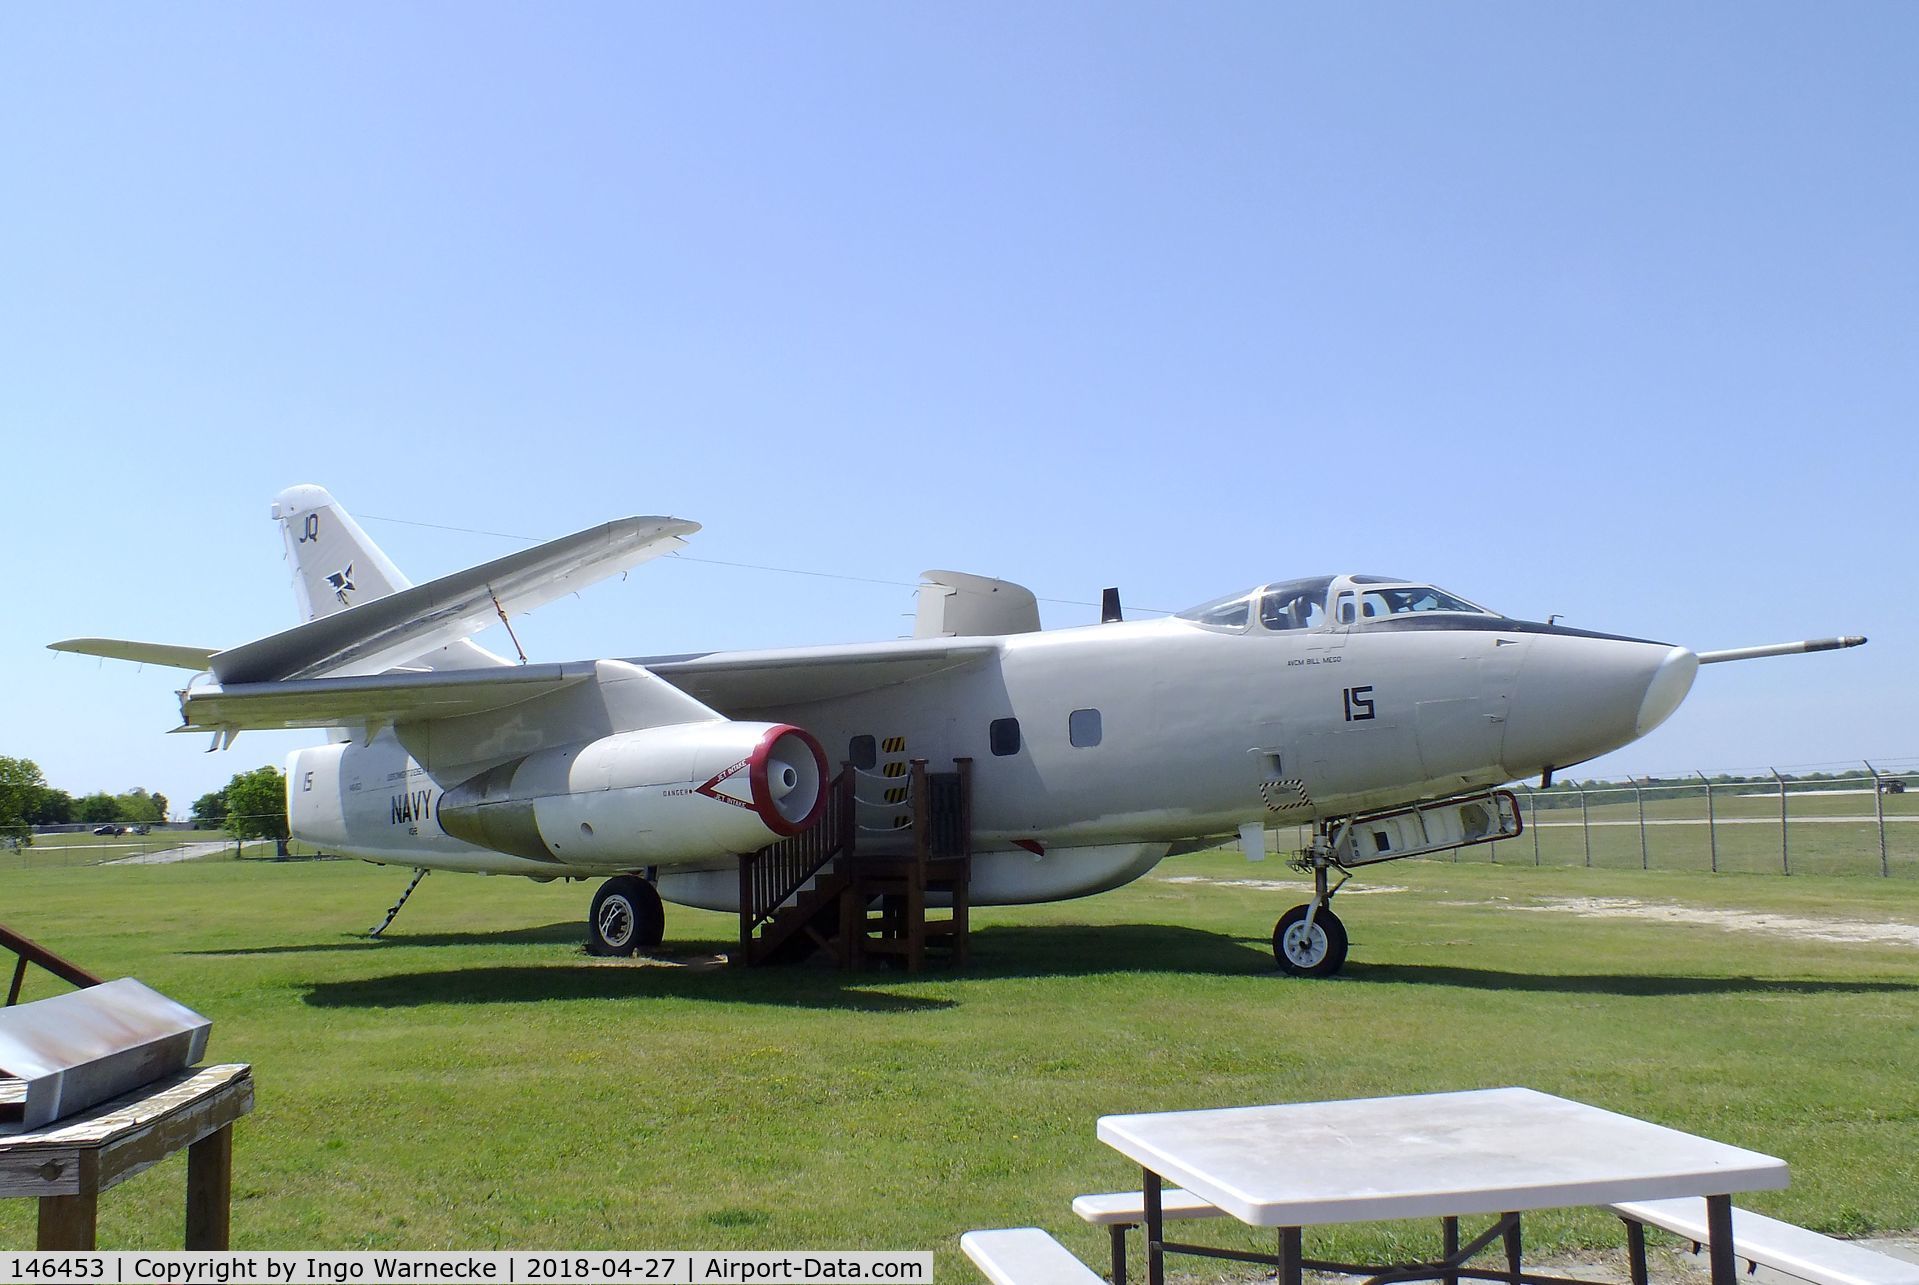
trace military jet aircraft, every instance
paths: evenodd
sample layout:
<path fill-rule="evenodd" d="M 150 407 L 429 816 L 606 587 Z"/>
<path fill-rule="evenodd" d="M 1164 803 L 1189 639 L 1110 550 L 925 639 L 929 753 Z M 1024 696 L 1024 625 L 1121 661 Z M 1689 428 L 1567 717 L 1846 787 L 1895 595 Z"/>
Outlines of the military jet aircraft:
<path fill-rule="evenodd" d="M 588 948 L 613 955 L 656 947 L 665 931 L 662 901 L 732 911 L 741 898 L 738 857 L 814 825 L 826 800 L 829 753 L 886 785 L 856 808 L 869 850 L 901 843 L 899 795 L 907 759 L 972 759 L 972 904 L 1016 904 L 1082 897 L 1136 880 L 1169 854 L 1237 836 L 1251 858 L 1263 857 L 1268 826 L 1311 823 L 1314 839 L 1296 863 L 1314 876 L 1314 894 L 1275 924 L 1274 955 L 1286 973 L 1324 977 L 1344 965 L 1348 937 L 1330 902 L 1350 871 L 1366 865 L 1516 836 L 1522 821 L 1506 782 L 1552 774 L 1646 736 L 1681 704 L 1700 664 L 1860 645 L 1856 636 L 1716 652 L 1509 618 L 1428 583 L 1370 574 L 1320 575 L 1241 590 L 1163 619 L 1123 622 L 1041 631 L 1035 596 L 1012 583 L 950 572 L 926 572 L 914 638 L 865 644 L 516 665 L 470 641 L 486 627 L 681 546 L 698 524 L 665 516 L 624 518 L 419 585 L 410 584 L 326 490 L 306 484 L 285 490 L 271 506 L 294 564 L 302 625 L 228 650 L 89 638 L 51 644 L 57 649 L 202 671 L 180 694 L 184 731 L 211 732 L 222 746 L 244 729 L 328 728 L 330 741 L 288 758 L 289 816 L 294 837 L 335 853 L 420 868 L 550 878 L 604 878 L 588 920 Z"/>

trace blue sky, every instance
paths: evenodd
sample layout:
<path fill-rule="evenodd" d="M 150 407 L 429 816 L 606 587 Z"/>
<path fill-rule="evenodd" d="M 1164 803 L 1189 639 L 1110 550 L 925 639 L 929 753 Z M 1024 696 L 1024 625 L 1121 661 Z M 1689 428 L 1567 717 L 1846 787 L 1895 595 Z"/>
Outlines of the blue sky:
<path fill-rule="evenodd" d="M 1017 579 L 1044 596 L 1177 608 L 1265 578 L 1359 568 L 1428 578 L 1509 613 L 1713 648 L 1854 631 L 1874 636 L 1863 651 L 1708 669 L 1669 726 L 1591 770 L 1621 773 L 1916 759 L 1913 424 L 1919 397 L 1919 113 L 1909 74 L 1919 21 L 1913 5 L 589 5 L 6 6 L 0 17 L 0 427 L 5 445 L 1 753 L 31 756 L 67 790 L 159 788 L 180 804 L 299 742 L 250 733 L 225 755 L 173 736 L 175 673 L 48 654 L 46 641 L 88 633 L 225 647 L 294 623 L 269 497 L 293 481 L 327 484 L 416 580 L 521 547 L 490 532 L 548 538 L 623 514 L 666 513 L 704 522 L 690 555 L 894 582 L 823 579 L 687 561 L 656 563 L 520 624 L 535 659 L 866 639 L 905 632 L 917 572 L 943 566 Z M 1048 625 L 1085 623 L 1092 608 L 1049 602 Z"/>

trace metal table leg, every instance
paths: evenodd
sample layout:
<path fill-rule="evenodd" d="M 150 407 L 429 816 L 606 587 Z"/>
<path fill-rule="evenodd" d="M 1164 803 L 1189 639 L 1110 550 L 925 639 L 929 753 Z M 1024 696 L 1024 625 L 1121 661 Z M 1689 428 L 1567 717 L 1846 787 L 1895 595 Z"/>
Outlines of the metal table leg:
<path fill-rule="evenodd" d="M 1713 1285 L 1738 1285 L 1738 1276 L 1733 1238 L 1730 1195 L 1715 1195 L 1706 1197 L 1711 1279 Z"/>
<path fill-rule="evenodd" d="M 1302 1275 L 1302 1233 L 1299 1227 L 1284 1227 L 1279 1230 L 1279 1249 L 1276 1285 L 1301 1285 Z"/>
<path fill-rule="evenodd" d="M 1163 1230 L 1162 1186 L 1160 1176 L 1150 1169 L 1143 1169 L 1142 1189 L 1145 1221 L 1144 1228 L 1146 1242 L 1148 1277 L 1148 1285 L 1165 1285 Z M 1714 1285 L 1722 1285 L 1715 1280 Z"/>
<path fill-rule="evenodd" d="M 1648 1285 L 1648 1270 L 1647 1266 L 1644 1225 L 1634 1220 L 1624 1219 L 1627 1236 L 1631 1285 Z"/>

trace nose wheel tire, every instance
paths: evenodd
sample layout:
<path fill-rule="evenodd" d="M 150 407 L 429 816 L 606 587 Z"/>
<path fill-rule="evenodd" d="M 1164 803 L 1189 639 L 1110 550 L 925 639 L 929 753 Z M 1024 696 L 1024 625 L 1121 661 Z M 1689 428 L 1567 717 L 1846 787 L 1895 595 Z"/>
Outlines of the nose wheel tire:
<path fill-rule="evenodd" d="M 1339 973 L 1348 955 L 1348 938 L 1343 923 L 1324 905 L 1313 916 L 1310 929 L 1306 923 L 1309 906 L 1301 905 L 1288 910 L 1276 924 L 1273 936 L 1273 952 L 1280 968 L 1289 975 L 1309 977 L 1326 977 Z"/>
<path fill-rule="evenodd" d="M 609 879 L 600 888 L 593 899 L 587 927 L 587 950 L 592 955 L 622 957 L 656 949 L 664 936 L 664 911 L 660 897 L 651 883 L 635 876 L 622 875 Z"/>

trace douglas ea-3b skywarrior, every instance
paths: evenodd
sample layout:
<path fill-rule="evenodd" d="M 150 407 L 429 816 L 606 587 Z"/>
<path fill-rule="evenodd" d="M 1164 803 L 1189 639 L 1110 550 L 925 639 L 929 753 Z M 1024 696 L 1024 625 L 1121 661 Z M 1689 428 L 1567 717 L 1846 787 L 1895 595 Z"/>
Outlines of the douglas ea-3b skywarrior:
<path fill-rule="evenodd" d="M 304 484 L 274 500 L 305 624 L 226 651 L 94 638 L 53 643 L 54 649 L 204 671 L 180 693 L 184 725 L 227 745 L 243 729 L 331 728 L 329 743 L 291 754 L 286 774 L 292 835 L 330 852 L 416 868 L 553 878 L 604 878 L 588 919 L 588 948 L 616 955 L 656 947 L 665 929 L 662 902 L 737 910 L 740 857 L 813 826 L 828 800 L 828 751 L 888 787 L 856 804 L 863 850 L 904 844 L 899 803 L 906 759 L 971 760 L 971 904 L 1017 904 L 1079 897 L 1128 884 L 1169 855 L 1237 835 L 1251 858 L 1263 857 L 1266 826 L 1310 822 L 1314 839 L 1296 862 L 1315 877 L 1312 898 L 1277 921 L 1273 951 L 1286 973 L 1323 977 L 1343 966 L 1348 936 L 1329 903 L 1353 868 L 1518 835 L 1522 820 L 1506 782 L 1552 774 L 1646 736 L 1682 703 L 1700 664 L 1859 645 L 1859 636 L 1694 654 L 1686 647 L 1508 618 L 1432 585 L 1377 574 L 1319 576 L 1256 586 L 1160 620 L 1123 621 L 1111 596 L 1104 624 L 1041 631 L 1035 596 L 1015 584 L 944 571 L 925 574 L 915 638 L 877 643 L 518 665 L 471 642 L 484 628 L 679 547 L 698 524 L 666 517 L 627 517 L 416 586 L 410 584 L 323 488 Z"/>

